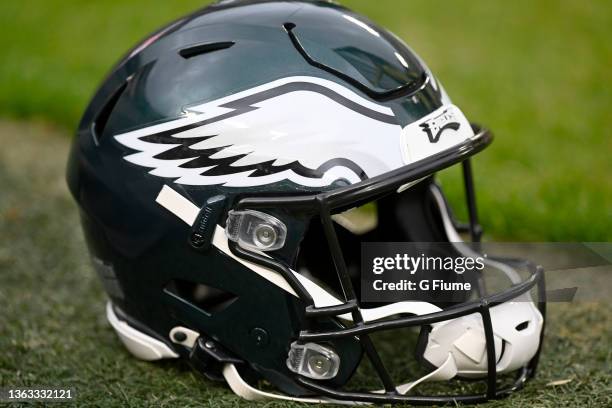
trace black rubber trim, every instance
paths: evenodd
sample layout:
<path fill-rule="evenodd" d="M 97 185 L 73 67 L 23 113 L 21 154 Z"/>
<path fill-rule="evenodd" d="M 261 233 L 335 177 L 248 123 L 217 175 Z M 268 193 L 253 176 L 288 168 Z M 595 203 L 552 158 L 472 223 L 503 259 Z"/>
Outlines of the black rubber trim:
<path fill-rule="evenodd" d="M 429 78 L 426 71 L 416 80 L 391 90 L 383 92 L 377 92 L 351 77 L 335 69 L 313 59 L 306 51 L 295 34 L 291 31 L 297 26 L 293 23 L 289 22 L 283 25 L 292 43 L 296 49 L 309 64 L 315 67 L 330 73 L 347 82 L 371 98 L 378 101 L 386 101 L 402 97 L 409 97 L 421 90 L 428 84 Z"/>

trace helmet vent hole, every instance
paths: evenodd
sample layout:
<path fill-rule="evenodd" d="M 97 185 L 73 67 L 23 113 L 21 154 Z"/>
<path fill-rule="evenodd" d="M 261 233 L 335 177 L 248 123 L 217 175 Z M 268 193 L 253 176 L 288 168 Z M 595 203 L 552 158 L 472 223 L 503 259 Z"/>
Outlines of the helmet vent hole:
<path fill-rule="evenodd" d="M 289 32 L 290 31 L 296 27 L 296 24 L 291 22 L 288 22 L 283 24 L 284 29 Z"/>
<path fill-rule="evenodd" d="M 225 49 L 232 47 L 236 43 L 232 41 L 228 41 L 226 42 L 221 42 L 198 44 L 194 45 L 184 48 L 179 51 L 179 55 L 184 58 L 187 59 L 203 54 Z"/>
<path fill-rule="evenodd" d="M 528 328 L 529 324 L 529 321 L 525 321 L 519 324 L 515 327 L 515 330 L 520 331 L 522 331 Z"/>
<path fill-rule="evenodd" d="M 165 286 L 165 292 L 175 297 L 177 297 L 187 302 L 209 314 L 218 313 L 226 309 L 234 303 L 239 297 L 226 291 L 207 285 L 199 283 L 182 280 L 173 280 Z"/>
<path fill-rule="evenodd" d="M 97 146 L 104 134 L 105 129 L 109 119 L 119 99 L 125 90 L 127 86 L 128 81 L 126 81 L 115 90 L 107 100 L 103 107 L 99 112 L 95 120 L 92 125 L 92 131 L 95 142 Z"/>

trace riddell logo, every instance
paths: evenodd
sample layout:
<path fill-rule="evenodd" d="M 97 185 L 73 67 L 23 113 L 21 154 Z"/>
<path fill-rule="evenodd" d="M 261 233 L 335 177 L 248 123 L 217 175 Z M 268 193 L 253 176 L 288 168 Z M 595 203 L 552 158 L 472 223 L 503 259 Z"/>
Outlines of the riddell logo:
<path fill-rule="evenodd" d="M 456 131 L 459 129 L 460 125 L 456 120 L 455 116 L 453 112 L 449 110 L 446 110 L 437 116 L 427 120 L 419 125 L 422 129 L 427 135 L 430 143 L 437 143 L 439 140 L 441 135 L 445 130 L 450 129 Z"/>

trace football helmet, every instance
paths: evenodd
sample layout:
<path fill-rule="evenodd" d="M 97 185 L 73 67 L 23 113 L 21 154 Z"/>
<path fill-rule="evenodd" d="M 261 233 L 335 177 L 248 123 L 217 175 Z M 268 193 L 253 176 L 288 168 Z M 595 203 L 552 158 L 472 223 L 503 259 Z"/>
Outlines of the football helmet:
<path fill-rule="evenodd" d="M 515 271 L 519 261 L 488 259 L 489 266 L 505 272 L 511 285 L 493 294 L 477 283 L 473 292 L 449 302 L 408 301 L 366 304 L 358 298 L 360 243 L 380 241 L 460 243 L 468 233 L 473 241 L 481 239 L 469 158 L 484 149 L 492 140 L 491 132 L 470 123 L 420 58 L 397 37 L 366 18 L 327 1 L 221 1 L 169 25 L 144 40 L 114 67 L 85 110 L 69 158 L 67 181 L 78 206 L 92 262 L 108 295 L 107 318 L 129 351 L 142 360 L 184 358 L 208 378 L 225 380 L 236 394 L 248 399 L 282 399 L 311 402 L 436 403 L 449 401 L 476 402 L 509 394 L 535 373 L 544 329 L 544 284 L 541 268 L 523 262 L 530 274 L 525 280 Z M 378 332 L 390 332 L 413 327 L 417 359 L 427 372 L 417 378 L 392 378 L 383 355 L 372 339 Z M 434 173 L 456 164 L 463 166 L 469 224 L 455 222 Z M 424 394 L 418 391 L 421 383 L 454 379 L 479 379 L 486 387 L 468 395 Z M 350 385 L 357 369 L 368 363 L 383 389 L 353 389 Z M 349 210 L 374 203 L 366 213 L 377 218 L 372 226 L 351 217 Z M 502 389 L 498 379 L 511 373 L 517 377 Z M 460 274 L 450 273 L 447 279 L 461 281 Z M 404 357 L 405 350 L 399 348 L 394 358 Z M 538 301 L 530 299 L 539 287 Z"/>

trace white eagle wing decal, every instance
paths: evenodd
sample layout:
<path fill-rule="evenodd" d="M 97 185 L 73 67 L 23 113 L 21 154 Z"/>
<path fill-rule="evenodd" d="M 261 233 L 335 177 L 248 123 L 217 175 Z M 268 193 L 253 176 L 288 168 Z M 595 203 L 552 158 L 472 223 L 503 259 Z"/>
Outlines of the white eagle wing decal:
<path fill-rule="evenodd" d="M 129 162 L 152 169 L 149 173 L 156 176 L 175 179 L 176 183 L 188 185 L 222 185 L 230 187 L 257 186 L 288 180 L 304 186 L 317 187 L 325 186 L 339 179 L 345 179 L 351 183 L 389 171 L 404 164 L 400 147 L 402 130 L 389 108 L 371 102 L 334 82 L 312 77 L 292 77 L 276 81 L 214 101 L 186 109 L 186 116 L 176 120 L 114 136 L 118 142 L 137 152 L 123 157 Z"/>

